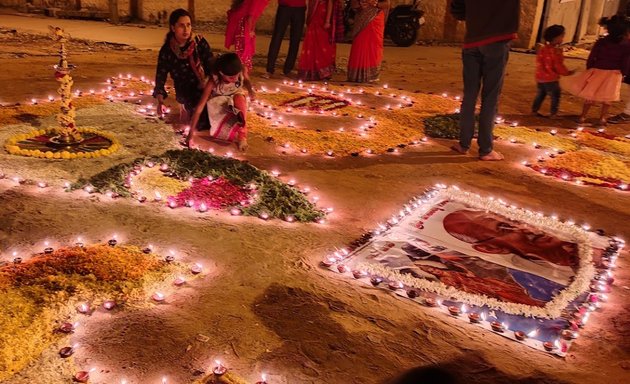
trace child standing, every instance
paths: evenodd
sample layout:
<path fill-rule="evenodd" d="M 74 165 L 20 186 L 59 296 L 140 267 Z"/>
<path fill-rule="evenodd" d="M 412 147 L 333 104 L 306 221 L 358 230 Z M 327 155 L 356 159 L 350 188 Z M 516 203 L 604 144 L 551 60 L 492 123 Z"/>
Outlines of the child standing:
<path fill-rule="evenodd" d="M 545 30 L 543 36 L 546 44 L 538 50 L 536 58 L 536 78 L 538 90 L 532 106 L 532 113 L 540 116 L 544 116 L 538 112 L 546 96 L 550 94 L 551 102 L 551 113 L 549 117 L 553 119 L 557 117 L 561 93 L 560 89 L 559 80 L 560 76 L 566 76 L 575 73 L 567 69 L 563 62 L 563 52 L 560 46 L 563 42 L 565 34 L 565 28 L 561 25 L 552 25 Z"/>
<path fill-rule="evenodd" d="M 231 8 L 227 13 L 227 22 L 225 40 L 225 48 L 229 49 L 233 45 L 242 63 L 251 71 L 252 67 L 252 60 L 255 53 L 255 42 L 256 38 L 255 31 L 255 26 L 258 19 L 268 4 L 269 0 L 233 0 Z"/>
<path fill-rule="evenodd" d="M 626 74 L 630 51 L 630 45 L 628 41 L 629 24 L 622 18 L 617 16 L 602 19 L 600 24 L 606 27 L 609 34 L 598 40 L 593 47 L 587 61 L 587 70 L 579 74 L 569 82 L 565 88 L 571 93 L 585 100 L 582 113 L 578 121 L 581 124 L 585 123 L 590 107 L 596 103 L 602 103 L 599 121 L 599 126 L 606 126 L 608 111 L 611 103 L 620 99 L 620 91 L 622 79 L 622 71 Z"/>
<path fill-rule="evenodd" d="M 247 100 L 244 93 L 244 87 L 252 100 L 256 97 L 246 69 L 236 53 L 227 53 L 218 57 L 213 67 L 212 75 L 206 86 L 192 118 L 191 126 L 195 126 L 206 106 L 210 123 L 210 134 L 212 138 L 227 141 L 235 141 L 240 151 L 245 151 L 247 147 L 247 131 L 246 124 Z M 190 144 L 192 129 L 185 141 L 186 145 Z"/>

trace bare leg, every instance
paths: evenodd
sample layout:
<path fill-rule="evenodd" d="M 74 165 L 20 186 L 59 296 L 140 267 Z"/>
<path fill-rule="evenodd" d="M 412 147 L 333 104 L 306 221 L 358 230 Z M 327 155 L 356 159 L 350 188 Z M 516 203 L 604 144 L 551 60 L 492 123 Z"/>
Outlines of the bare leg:
<path fill-rule="evenodd" d="M 238 118 L 242 120 L 242 126 L 238 135 L 238 139 L 237 143 L 239 150 L 244 151 L 246 150 L 248 145 L 247 140 L 247 126 L 246 122 L 247 106 L 247 101 L 244 95 L 235 95 L 234 98 L 234 104 L 235 108 L 239 110 L 240 117 Z"/>
<path fill-rule="evenodd" d="M 579 123 L 584 123 L 585 121 L 591 106 L 592 106 L 593 102 L 588 100 L 585 100 L 583 107 L 582 113 L 579 119 Z"/>
<path fill-rule="evenodd" d="M 608 103 L 602 103 L 600 119 L 600 125 L 605 126 L 607 123 L 608 112 L 610 107 L 610 104 Z"/>

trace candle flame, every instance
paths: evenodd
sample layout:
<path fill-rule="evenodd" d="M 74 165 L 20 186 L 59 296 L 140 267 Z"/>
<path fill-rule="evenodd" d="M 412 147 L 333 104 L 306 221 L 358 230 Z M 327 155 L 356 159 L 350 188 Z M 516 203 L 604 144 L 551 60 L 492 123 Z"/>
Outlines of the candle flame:
<path fill-rule="evenodd" d="M 481 318 L 484 322 L 486 320 L 486 316 L 485 312 L 482 312 L 481 314 Z"/>
<path fill-rule="evenodd" d="M 535 329 L 531 331 L 527 334 L 528 337 L 533 338 L 537 335 L 538 331 L 538 329 Z"/>

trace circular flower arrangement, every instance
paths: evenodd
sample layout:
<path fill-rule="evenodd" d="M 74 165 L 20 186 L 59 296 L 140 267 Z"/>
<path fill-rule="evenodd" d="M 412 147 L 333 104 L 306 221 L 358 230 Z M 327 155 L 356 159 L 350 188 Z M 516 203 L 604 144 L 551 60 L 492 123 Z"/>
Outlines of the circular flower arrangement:
<path fill-rule="evenodd" d="M 281 151 L 288 154 L 324 154 L 328 156 L 367 155 L 390 152 L 398 152 L 399 148 L 420 144 L 425 138 L 422 122 L 424 118 L 434 114 L 451 112 L 458 107 L 458 101 L 444 96 L 416 93 L 412 94 L 385 88 L 369 88 L 334 86 L 330 85 L 318 86 L 287 82 L 274 90 L 262 87 L 255 101 L 250 108 L 252 112 L 248 117 L 248 127 L 251 133 L 259 135 L 278 146 Z"/>
<path fill-rule="evenodd" d="M 5 148 L 10 154 L 17 155 L 41 158 L 54 159 L 69 159 L 94 158 L 109 155 L 121 148 L 118 141 L 113 135 L 90 128 L 77 128 L 75 129 L 81 136 L 80 141 L 75 145 L 68 146 L 60 145 L 51 145 L 51 139 L 54 139 L 59 133 L 53 129 L 43 130 L 34 130 L 28 133 L 15 135 L 9 138 L 5 144 Z"/>
<path fill-rule="evenodd" d="M 248 215 L 257 216 L 263 219 L 277 218 L 289 221 L 309 222 L 322 220 L 326 213 L 310 202 L 304 192 L 294 186 L 282 183 L 278 178 L 247 163 L 236 159 L 216 156 L 197 150 L 171 150 L 158 157 L 139 158 L 132 162 L 117 165 L 88 179 L 81 179 L 72 186 L 73 190 L 83 188 L 91 192 L 98 192 L 112 196 L 133 197 L 141 202 L 154 201 L 167 205 L 171 208 L 189 207 L 202 212 L 212 209 L 228 209 L 234 215 Z"/>

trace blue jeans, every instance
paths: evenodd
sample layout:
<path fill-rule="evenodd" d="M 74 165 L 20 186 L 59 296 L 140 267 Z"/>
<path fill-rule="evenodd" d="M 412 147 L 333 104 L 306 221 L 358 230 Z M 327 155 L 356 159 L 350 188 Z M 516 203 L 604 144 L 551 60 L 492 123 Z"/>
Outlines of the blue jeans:
<path fill-rule="evenodd" d="M 554 115 L 558 113 L 561 92 L 559 82 L 555 81 L 556 82 L 537 83 L 537 93 L 532 106 L 532 112 L 536 113 L 540 108 L 546 96 L 546 95 L 550 95 L 551 101 L 551 114 Z"/>
<path fill-rule="evenodd" d="M 505 41 L 472 48 L 464 48 L 462 52 L 464 93 L 460 115 L 460 146 L 464 149 L 470 148 L 475 128 L 475 110 L 477 99 L 481 89 L 481 104 L 478 134 L 479 156 L 488 155 L 493 149 L 493 131 L 497 109 L 498 100 L 502 87 L 509 54 L 510 42 Z"/>

